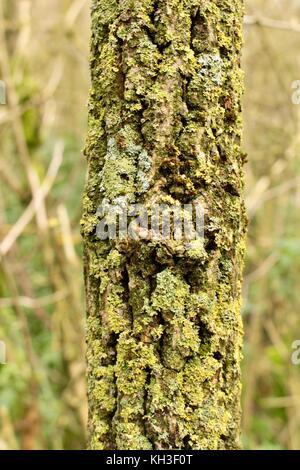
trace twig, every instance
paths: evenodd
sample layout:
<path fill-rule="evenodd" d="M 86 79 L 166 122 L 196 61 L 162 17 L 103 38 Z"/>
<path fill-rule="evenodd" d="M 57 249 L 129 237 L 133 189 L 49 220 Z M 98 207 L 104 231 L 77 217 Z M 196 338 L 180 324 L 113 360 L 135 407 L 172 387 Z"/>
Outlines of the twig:
<path fill-rule="evenodd" d="M 57 209 L 58 215 L 58 219 L 61 227 L 61 231 L 64 249 L 65 255 L 67 259 L 70 263 L 74 265 L 78 262 L 76 252 L 74 246 L 72 235 L 70 220 L 68 214 L 66 207 L 62 204 L 60 204 Z"/>
<path fill-rule="evenodd" d="M 300 176 L 298 176 L 281 184 L 272 188 L 268 189 L 261 197 L 252 207 L 248 207 L 248 214 L 252 217 L 262 205 L 276 197 L 281 196 L 298 187 L 300 182 Z"/>
<path fill-rule="evenodd" d="M 4 239 L 0 245 L 0 255 L 4 256 L 7 254 L 17 239 L 32 219 L 39 208 L 43 203 L 45 198 L 49 192 L 53 185 L 62 162 L 63 156 L 64 145 L 61 141 L 56 144 L 51 162 L 48 169 L 46 176 L 41 186 L 37 190 L 34 198 L 18 220 Z"/>
<path fill-rule="evenodd" d="M 271 253 L 262 263 L 259 267 L 252 272 L 245 276 L 245 282 L 253 282 L 265 276 L 272 267 L 277 263 L 278 259 L 279 258 L 277 253 Z"/>
<path fill-rule="evenodd" d="M 262 17 L 258 17 L 246 15 L 244 18 L 244 24 L 247 25 L 254 25 L 259 26 L 276 29 L 286 31 L 291 31 L 295 32 L 300 33 L 300 24 L 292 22 L 286 21 L 276 20 L 268 18 Z"/>
<path fill-rule="evenodd" d="M 54 304 L 59 302 L 67 297 L 68 293 L 65 289 L 46 296 L 39 298 L 32 298 L 21 296 L 14 298 L 4 298 L 0 299 L 0 308 L 7 308 L 12 307 L 16 305 L 27 308 L 34 309 L 40 308 Z"/>

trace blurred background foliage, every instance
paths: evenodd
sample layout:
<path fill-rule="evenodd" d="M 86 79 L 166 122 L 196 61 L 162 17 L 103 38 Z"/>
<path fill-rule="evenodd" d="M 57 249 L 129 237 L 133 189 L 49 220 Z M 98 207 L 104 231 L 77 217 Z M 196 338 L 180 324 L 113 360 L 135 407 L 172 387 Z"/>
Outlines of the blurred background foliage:
<path fill-rule="evenodd" d="M 0 339 L 7 345 L 7 365 L 0 365 L 0 449 L 84 449 L 86 413 L 84 349 L 84 305 L 79 224 L 81 213 L 81 199 L 86 167 L 82 152 L 86 130 L 87 100 L 89 84 L 88 50 L 89 46 L 89 0 L 0 0 L 0 78 L 7 86 L 7 104 L 0 107 Z M 246 86 L 244 101 L 245 149 L 250 156 L 246 171 L 246 196 L 250 224 L 244 290 L 245 357 L 243 367 L 243 445 L 250 449 L 300 449 L 300 367 L 291 364 L 292 342 L 300 338 L 298 283 L 300 279 L 300 160 L 300 107 L 292 104 L 292 82 L 300 78 L 300 2 L 296 0 L 246 0 L 244 65 Z"/>

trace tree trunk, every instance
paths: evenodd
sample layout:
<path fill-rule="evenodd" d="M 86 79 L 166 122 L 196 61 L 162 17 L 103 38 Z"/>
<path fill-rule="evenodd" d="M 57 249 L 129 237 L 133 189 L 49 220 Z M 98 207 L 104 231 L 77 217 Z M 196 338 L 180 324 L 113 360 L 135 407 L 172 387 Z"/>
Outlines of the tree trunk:
<path fill-rule="evenodd" d="M 240 147 L 242 75 L 240 65 L 243 8 L 241 0 L 93 0 L 92 7 L 91 71 L 92 85 L 89 106 L 89 132 L 85 151 L 88 161 L 88 179 L 84 199 L 82 226 L 85 249 L 85 271 L 87 306 L 88 382 L 90 449 L 234 449 L 239 447 L 240 417 L 240 368 L 242 332 L 240 313 L 240 288 L 244 249 L 245 223 L 243 196 L 243 154 Z M 99 222 L 99 204 L 115 205 L 121 202 L 143 204 L 148 210 L 158 203 L 180 207 L 184 204 L 201 204 L 205 211 L 204 238 L 200 243 L 188 244 L 176 239 L 155 239 L 150 236 L 100 240 L 96 229 Z"/>

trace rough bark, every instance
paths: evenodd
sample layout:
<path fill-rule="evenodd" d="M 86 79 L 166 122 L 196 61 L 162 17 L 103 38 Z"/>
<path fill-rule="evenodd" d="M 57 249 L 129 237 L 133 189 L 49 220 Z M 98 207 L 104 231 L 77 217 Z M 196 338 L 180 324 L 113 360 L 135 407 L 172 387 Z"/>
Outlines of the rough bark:
<path fill-rule="evenodd" d="M 245 222 L 243 198 L 243 170 L 244 156 L 240 148 L 242 75 L 240 67 L 242 9 L 242 0 L 93 0 L 92 7 L 91 72 L 92 84 L 89 105 L 89 132 L 85 151 L 88 161 L 88 179 L 85 193 L 82 226 L 85 249 L 85 271 L 87 303 L 88 384 L 90 448 L 98 449 L 236 449 L 239 445 L 240 417 L 240 369 L 242 330 L 240 315 L 240 287 L 244 248 Z M 132 240 L 101 241 L 96 237 L 97 209 L 103 198 L 112 203 L 124 196 L 130 202 L 140 202 L 150 207 L 155 203 L 181 204 L 198 201 L 205 207 L 205 243 L 191 250 L 174 241 Z"/>

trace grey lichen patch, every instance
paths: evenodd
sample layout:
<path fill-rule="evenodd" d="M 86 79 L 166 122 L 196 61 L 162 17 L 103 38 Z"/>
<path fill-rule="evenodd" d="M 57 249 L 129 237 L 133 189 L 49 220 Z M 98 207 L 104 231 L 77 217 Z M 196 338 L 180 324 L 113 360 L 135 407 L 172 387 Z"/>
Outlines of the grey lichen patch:
<path fill-rule="evenodd" d="M 100 174 L 100 191 L 108 201 L 113 202 L 118 197 L 126 195 L 129 198 L 134 196 L 134 189 L 133 189 L 135 173 L 135 161 L 134 156 L 131 152 L 120 151 L 115 138 L 109 138 L 107 146 L 107 152 L 105 156 L 104 166 Z"/>
<path fill-rule="evenodd" d="M 205 86 L 209 86 L 209 84 L 221 86 L 223 81 L 224 76 L 223 71 L 224 64 L 222 58 L 217 54 L 202 54 L 198 59 L 198 61 L 201 66 L 199 73 L 199 75 L 204 82 L 205 80 Z"/>
<path fill-rule="evenodd" d="M 146 150 L 140 148 L 140 152 L 138 156 L 137 167 L 138 168 L 137 175 L 137 190 L 139 195 L 146 193 L 150 186 L 149 171 L 150 173 L 151 167 L 152 165 L 151 160 Z"/>

